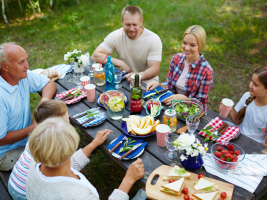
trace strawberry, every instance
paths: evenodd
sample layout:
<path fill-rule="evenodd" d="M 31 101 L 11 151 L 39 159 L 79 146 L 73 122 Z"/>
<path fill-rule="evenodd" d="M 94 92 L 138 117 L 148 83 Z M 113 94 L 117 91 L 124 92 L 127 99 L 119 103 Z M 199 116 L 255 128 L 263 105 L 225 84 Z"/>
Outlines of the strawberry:
<path fill-rule="evenodd" d="M 235 150 L 234 152 L 238 157 L 240 155 L 240 151 L 239 150 Z"/>
<path fill-rule="evenodd" d="M 225 160 L 227 158 L 231 158 L 233 156 L 229 153 L 228 153 L 224 156 Z"/>
<path fill-rule="evenodd" d="M 233 157 L 232 162 L 237 162 L 238 160 L 237 156 L 236 158 L 234 158 Z"/>
<path fill-rule="evenodd" d="M 228 153 L 228 151 L 226 150 L 222 150 L 221 153 L 224 154 Z"/>
<path fill-rule="evenodd" d="M 227 147 L 228 150 L 233 151 L 234 150 L 234 146 L 231 144 L 230 143 Z"/>
<path fill-rule="evenodd" d="M 238 156 L 235 154 L 232 155 L 234 158 Z"/>
<path fill-rule="evenodd" d="M 220 152 L 215 152 L 214 155 L 218 158 L 220 158 L 222 155 L 222 153 Z"/>
<path fill-rule="evenodd" d="M 223 150 L 221 146 L 220 145 L 217 149 L 217 151 L 221 152 Z"/>
<path fill-rule="evenodd" d="M 220 160 L 222 161 L 218 161 L 222 164 L 226 163 L 225 162 L 224 163 L 225 159 L 224 157 L 220 157 Z"/>
<path fill-rule="evenodd" d="M 232 155 L 235 153 L 232 151 L 227 151 Z"/>

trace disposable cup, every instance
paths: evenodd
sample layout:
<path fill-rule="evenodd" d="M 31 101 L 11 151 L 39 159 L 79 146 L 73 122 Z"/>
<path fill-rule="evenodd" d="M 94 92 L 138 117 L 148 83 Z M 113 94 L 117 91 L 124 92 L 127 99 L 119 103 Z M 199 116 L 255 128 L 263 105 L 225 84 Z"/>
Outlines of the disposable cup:
<path fill-rule="evenodd" d="M 88 103 L 89 102 L 94 102 L 95 100 L 95 87 L 97 87 L 93 84 L 88 84 L 84 86 L 87 96 Z"/>
<path fill-rule="evenodd" d="M 83 90 L 85 90 L 84 87 L 85 85 L 90 84 L 90 77 L 88 76 L 82 76 L 80 79 Z"/>
<path fill-rule="evenodd" d="M 158 146 L 163 147 L 165 147 L 166 146 L 165 137 L 170 131 L 170 127 L 168 125 L 164 124 L 160 124 L 156 126 L 156 130 L 157 142 Z"/>
<path fill-rule="evenodd" d="M 221 107 L 219 115 L 224 118 L 226 118 L 232 108 L 232 107 L 234 104 L 234 102 L 230 99 L 226 98 L 225 97 L 222 101 Z"/>
<path fill-rule="evenodd" d="M 135 74 L 132 74 L 130 80 L 130 87 L 131 89 L 134 85 L 135 81 Z M 141 86 L 141 81 L 142 75 L 139 74 L 139 86 Z"/>

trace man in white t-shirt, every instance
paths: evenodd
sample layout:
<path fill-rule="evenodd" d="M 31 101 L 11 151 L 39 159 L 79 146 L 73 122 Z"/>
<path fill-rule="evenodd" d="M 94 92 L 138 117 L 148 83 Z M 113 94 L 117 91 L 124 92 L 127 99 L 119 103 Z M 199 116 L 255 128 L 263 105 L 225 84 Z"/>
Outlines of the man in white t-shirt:
<path fill-rule="evenodd" d="M 107 54 L 111 54 L 115 50 L 119 59 L 113 58 L 111 60 L 115 66 L 125 71 L 130 73 L 125 76 L 129 81 L 131 74 L 136 73 L 141 74 L 143 80 L 147 83 L 152 80 L 159 82 L 158 72 L 159 73 L 161 58 L 162 60 L 162 44 L 160 38 L 154 33 L 150 31 L 142 26 L 143 20 L 142 11 L 139 7 L 133 6 L 128 6 L 123 9 L 121 17 L 123 27 L 110 33 L 104 40 L 104 42 L 99 45 L 95 51 L 92 56 L 92 60 L 97 62 L 101 62 L 105 58 Z M 105 64 L 107 60 L 106 59 L 102 62 Z"/>

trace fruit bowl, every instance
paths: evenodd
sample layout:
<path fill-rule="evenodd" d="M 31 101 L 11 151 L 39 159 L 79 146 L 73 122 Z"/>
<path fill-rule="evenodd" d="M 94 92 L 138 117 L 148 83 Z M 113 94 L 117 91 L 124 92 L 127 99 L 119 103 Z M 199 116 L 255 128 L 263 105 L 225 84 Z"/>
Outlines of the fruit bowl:
<path fill-rule="evenodd" d="M 189 117 L 193 117 L 191 118 L 197 117 L 201 114 L 203 110 L 203 106 L 201 102 L 199 100 L 195 99 L 190 99 L 192 100 L 186 100 L 176 103 L 175 104 L 174 108 L 176 112 L 177 118 L 178 118 L 183 121 L 186 121 L 186 118 Z"/>
<path fill-rule="evenodd" d="M 145 108 L 147 115 L 151 115 L 152 117 L 156 117 L 159 116 L 161 111 L 163 107 L 160 101 L 151 99 L 152 100 L 148 100 L 148 101 L 144 103 L 143 107 Z M 151 109 L 149 112 L 148 105 L 149 101 L 153 101 L 155 103 L 159 104 L 160 107 L 156 114 L 152 116 L 151 114 Z"/>
<path fill-rule="evenodd" d="M 213 144 L 211 148 L 211 152 L 215 165 L 221 170 L 226 172 L 231 171 L 238 169 L 238 164 L 242 162 L 243 161 L 245 157 L 245 153 L 243 149 L 237 145 L 233 143 L 228 142 L 227 144 L 224 142 L 220 142 L 222 143 L 217 143 Z"/>

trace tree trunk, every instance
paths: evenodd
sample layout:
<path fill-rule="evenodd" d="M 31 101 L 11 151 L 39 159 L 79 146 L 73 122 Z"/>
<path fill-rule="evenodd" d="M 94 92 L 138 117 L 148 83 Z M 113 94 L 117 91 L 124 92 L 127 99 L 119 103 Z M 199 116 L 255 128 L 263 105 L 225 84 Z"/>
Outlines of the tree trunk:
<path fill-rule="evenodd" d="M 37 4 L 39 13 L 42 13 L 41 8 L 40 10 L 39 0 L 37 0 Z"/>
<path fill-rule="evenodd" d="M 2 12 L 5 23 L 6 21 L 7 26 L 9 26 L 9 25 L 5 12 L 5 4 L 4 0 L 2 0 Z"/>
<path fill-rule="evenodd" d="M 23 14 L 23 11 L 22 7 L 21 2 L 22 1 L 18 0 L 18 3 L 21 11 Z"/>
<path fill-rule="evenodd" d="M 31 0 L 29 0 L 31 6 L 33 10 L 35 16 L 37 19 L 37 16 L 33 5 Z"/>
<path fill-rule="evenodd" d="M 53 0 L 50 0 L 50 6 L 49 10 L 51 11 L 53 3 Z"/>

